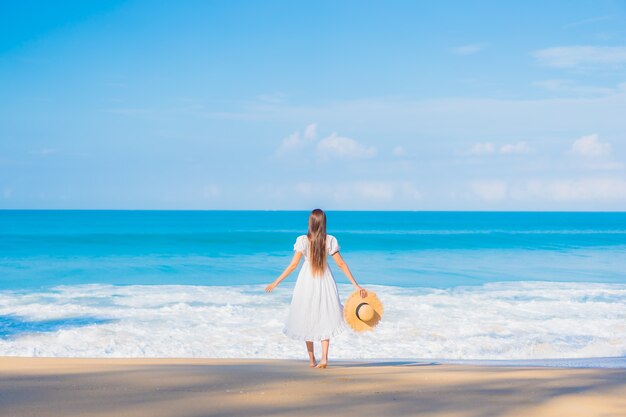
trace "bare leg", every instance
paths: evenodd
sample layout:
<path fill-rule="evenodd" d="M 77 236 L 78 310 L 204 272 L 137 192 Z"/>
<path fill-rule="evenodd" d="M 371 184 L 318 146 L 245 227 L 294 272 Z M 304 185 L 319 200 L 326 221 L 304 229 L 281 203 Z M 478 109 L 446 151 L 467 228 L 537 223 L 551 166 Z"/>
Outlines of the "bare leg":
<path fill-rule="evenodd" d="M 314 346 L 312 341 L 306 341 L 306 346 L 310 361 L 310 367 L 314 367 L 316 366 L 316 362 L 314 352 Z"/>
<path fill-rule="evenodd" d="M 322 349 L 322 358 L 317 368 L 326 368 L 328 360 L 329 340 L 330 339 L 326 339 L 321 341 Z"/>

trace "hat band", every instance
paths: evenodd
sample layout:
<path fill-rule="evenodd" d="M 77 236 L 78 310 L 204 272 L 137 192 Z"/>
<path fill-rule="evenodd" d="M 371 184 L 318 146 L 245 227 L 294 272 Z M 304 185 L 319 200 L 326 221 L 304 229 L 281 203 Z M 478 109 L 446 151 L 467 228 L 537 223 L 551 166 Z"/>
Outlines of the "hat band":
<path fill-rule="evenodd" d="M 365 305 L 370 305 L 367 303 L 363 302 L 358 305 L 356 309 L 356 315 L 359 320 L 364 321 L 359 315 L 359 311 L 361 307 Z"/>

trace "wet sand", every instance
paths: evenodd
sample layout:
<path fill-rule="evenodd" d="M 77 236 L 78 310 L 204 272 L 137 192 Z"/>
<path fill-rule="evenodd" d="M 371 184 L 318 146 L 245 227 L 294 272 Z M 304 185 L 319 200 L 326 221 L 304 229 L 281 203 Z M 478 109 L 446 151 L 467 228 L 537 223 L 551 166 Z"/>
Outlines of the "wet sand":
<path fill-rule="evenodd" d="M 586 416 L 626 416 L 626 369 L 585 369 L 475 366 L 412 362 L 331 362 L 328 369 L 310 369 L 305 361 L 279 360 L 160 359 L 81 359 L 0 357 L 0 416 L 7 416 L 234 416 L 404 416 L 408 415 L 452 417 L 505 416 Z"/>

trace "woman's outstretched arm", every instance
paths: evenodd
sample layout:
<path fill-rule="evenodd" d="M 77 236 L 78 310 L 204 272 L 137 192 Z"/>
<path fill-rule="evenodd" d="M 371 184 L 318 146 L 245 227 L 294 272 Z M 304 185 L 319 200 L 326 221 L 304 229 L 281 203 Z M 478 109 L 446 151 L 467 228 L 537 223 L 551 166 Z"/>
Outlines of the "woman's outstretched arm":
<path fill-rule="evenodd" d="M 348 266 L 341 256 L 339 252 L 335 252 L 332 256 L 337 265 L 343 272 L 346 276 L 360 292 L 361 297 L 367 297 L 367 291 L 363 288 L 358 285 L 350 270 Z"/>
<path fill-rule="evenodd" d="M 290 263 L 276 280 L 267 286 L 265 289 L 266 292 L 270 292 L 283 280 L 292 272 L 296 269 L 302 257 L 302 253 L 300 252 L 296 251 Z"/>

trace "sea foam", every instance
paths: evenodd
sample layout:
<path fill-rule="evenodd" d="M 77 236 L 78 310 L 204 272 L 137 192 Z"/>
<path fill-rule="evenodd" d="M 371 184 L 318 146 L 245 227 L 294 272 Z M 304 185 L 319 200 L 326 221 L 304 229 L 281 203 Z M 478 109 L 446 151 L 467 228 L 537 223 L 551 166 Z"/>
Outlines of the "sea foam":
<path fill-rule="evenodd" d="M 260 285 L 217 286 L 163 285 L 120 286 L 93 284 L 55 287 L 47 290 L 29 291 L 0 291 L 0 355 L 63 357 L 198 357 L 221 358 L 305 358 L 306 352 L 303 343 L 290 340 L 283 335 L 282 328 L 289 306 L 294 283 L 285 283 L 268 295 Z M 374 332 L 358 334 L 347 330 L 331 341 L 331 359 L 413 358 L 426 360 L 519 361 L 539 361 L 549 359 L 571 359 L 561 364 L 581 364 L 573 358 L 626 357 L 626 285 L 618 284 L 534 282 L 504 282 L 446 289 L 367 286 L 380 297 L 386 309 L 383 319 Z M 344 301 L 351 291 L 351 286 L 339 284 L 340 294 Z M 624 366 L 624 360 L 615 360 L 616 366 Z"/>

